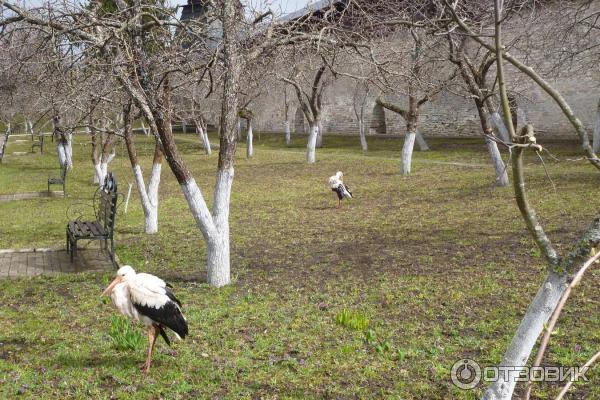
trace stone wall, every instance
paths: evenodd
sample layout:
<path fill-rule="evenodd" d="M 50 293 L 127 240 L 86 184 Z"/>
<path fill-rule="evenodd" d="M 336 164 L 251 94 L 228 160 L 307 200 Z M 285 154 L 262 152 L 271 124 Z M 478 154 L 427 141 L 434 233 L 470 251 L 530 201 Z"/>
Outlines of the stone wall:
<path fill-rule="evenodd" d="M 420 122 L 420 131 L 427 136 L 447 136 L 452 137 L 481 135 L 479 122 L 473 102 L 452 93 L 442 92 L 433 101 L 421 107 Z M 567 138 L 575 136 L 573 129 L 554 101 L 536 85 L 529 84 L 521 91 L 520 106 L 524 111 L 529 122 L 533 124 L 539 137 Z M 358 125 L 353 106 L 353 90 L 354 82 L 347 78 L 337 80 L 326 92 L 323 101 L 323 127 L 325 134 L 343 133 L 347 134 L 358 133 Z M 551 82 L 565 98 L 575 113 L 591 132 L 593 128 L 600 91 L 599 82 L 589 77 L 580 76 L 573 78 L 561 78 Z M 273 88 L 269 95 L 257 100 L 254 109 L 256 117 L 256 129 L 267 132 L 284 132 L 283 86 Z M 404 135 L 405 131 L 404 121 L 396 114 L 375 105 L 374 97 L 368 99 L 364 112 L 368 134 L 381 133 Z M 290 107 L 290 119 L 293 133 L 307 132 L 307 125 L 299 106 L 293 102 Z M 400 105 L 407 102 L 400 98 Z"/>

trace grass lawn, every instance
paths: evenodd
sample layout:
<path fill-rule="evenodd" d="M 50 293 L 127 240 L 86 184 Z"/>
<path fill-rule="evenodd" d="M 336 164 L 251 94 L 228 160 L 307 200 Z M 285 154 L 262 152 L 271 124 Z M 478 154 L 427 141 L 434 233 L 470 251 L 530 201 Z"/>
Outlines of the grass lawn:
<path fill-rule="evenodd" d="M 413 176 L 399 176 L 400 139 L 371 139 L 369 154 L 362 155 L 357 137 L 325 137 L 325 148 L 318 150 L 316 165 L 305 165 L 305 138 L 294 137 L 294 146 L 285 149 L 282 136 L 264 135 L 256 140 L 254 159 L 247 160 L 239 147 L 231 205 L 232 285 L 216 290 L 205 284 L 205 247 L 173 175 L 165 163 L 160 189 L 159 234 L 143 235 L 143 214 L 134 188 L 127 215 L 120 204 L 116 230 L 118 257 L 138 270 L 157 274 L 174 285 L 190 325 L 190 337 L 169 347 L 158 341 L 152 371 L 145 377 L 137 370 L 145 355 L 145 340 L 135 350 L 117 350 L 108 335 L 115 308 L 99 295 L 111 277 L 107 274 L 88 274 L 0 281 L 0 398 L 61 399 L 65 398 L 170 399 L 222 398 L 303 399 L 311 398 L 472 399 L 480 397 L 484 385 L 468 392 L 452 386 L 449 372 L 454 362 L 467 356 L 486 366 L 498 363 L 544 274 L 544 264 L 519 215 L 511 189 L 494 187 L 492 167 L 465 167 L 453 163 L 487 164 L 483 139 L 430 140 L 431 152 L 414 154 Z M 537 158 L 532 155 L 527 162 L 528 187 L 533 203 L 558 249 L 564 250 L 598 212 L 599 173 L 582 160 L 576 143 L 548 143 L 560 162 L 546 158 L 551 184 Z M 75 165 L 67 180 L 68 197 L 0 203 L 0 248 L 46 247 L 63 245 L 66 220 L 82 216 L 92 217 L 92 171 L 87 137 L 77 136 L 74 147 Z M 600 268 L 592 269 L 573 294 L 561 318 L 545 362 L 552 365 L 581 365 L 600 349 Z M 0 168 L 0 194 L 45 190 L 48 173 L 58 174 L 56 157 L 50 142 L 46 154 L 12 155 L 29 148 L 28 143 L 11 140 Z M 176 139 L 207 201 L 211 203 L 218 154 L 205 157 L 195 135 L 179 135 Z M 356 197 L 336 211 L 334 195 L 327 186 L 327 178 L 340 169 Z M 115 172 L 123 194 L 133 179 L 123 145 L 109 168 Z M 589 384 L 575 384 L 575 398 L 600 398 L 600 367 L 587 374 Z M 147 174 L 154 146 L 147 138 L 137 137 L 140 158 Z M 558 385 L 535 386 L 536 398 L 554 398 Z"/>

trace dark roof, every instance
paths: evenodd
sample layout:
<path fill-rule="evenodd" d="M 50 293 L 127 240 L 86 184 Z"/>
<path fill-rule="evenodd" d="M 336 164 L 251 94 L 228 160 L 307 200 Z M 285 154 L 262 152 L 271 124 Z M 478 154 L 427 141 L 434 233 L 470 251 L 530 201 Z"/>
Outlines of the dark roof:
<path fill-rule="evenodd" d="M 188 3 L 182 7 L 182 11 L 180 19 L 182 21 L 193 19 L 198 19 L 204 15 L 209 6 L 209 0 L 188 0 Z"/>

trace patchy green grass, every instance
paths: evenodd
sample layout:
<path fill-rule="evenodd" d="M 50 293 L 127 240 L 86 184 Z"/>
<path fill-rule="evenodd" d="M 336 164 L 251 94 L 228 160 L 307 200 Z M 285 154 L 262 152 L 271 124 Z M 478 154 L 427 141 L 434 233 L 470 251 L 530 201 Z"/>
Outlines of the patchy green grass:
<path fill-rule="evenodd" d="M 144 342 L 144 337 L 140 330 L 134 327 L 135 322 L 118 315 L 113 315 L 111 318 L 111 323 L 109 333 L 111 340 L 112 338 L 113 346 L 116 350 L 134 350 L 143 348 Z"/>
<path fill-rule="evenodd" d="M 355 312 L 345 309 L 336 315 L 335 320 L 337 324 L 354 330 L 366 331 L 369 326 L 369 320 L 365 314 L 359 312 Z"/>
<path fill-rule="evenodd" d="M 116 349 L 111 338 L 111 319 L 116 311 L 100 294 L 110 278 L 107 274 L 87 274 L 0 281 L 0 398 L 124 398 L 147 399 L 246 398 L 313 398 L 474 399 L 482 394 L 483 384 L 473 391 L 460 391 L 450 383 L 450 368 L 455 361 L 468 356 L 487 366 L 498 363 L 543 276 L 545 267 L 517 212 L 511 189 L 494 187 L 491 167 L 467 167 L 452 163 L 486 164 L 488 158 L 481 139 L 431 140 L 432 152 L 415 153 L 412 177 L 398 175 L 400 139 L 372 139 L 368 154 L 361 153 L 357 137 L 327 137 L 314 165 L 304 164 L 305 138 L 295 137 L 292 148 L 284 148 L 282 136 L 257 136 L 256 156 L 248 161 L 239 150 L 232 198 L 231 217 L 233 285 L 216 290 L 205 284 L 205 248 L 176 181 L 166 166 L 163 170 L 158 235 L 143 235 L 142 211 L 134 189 L 127 215 L 120 204 L 117 220 L 117 251 L 121 261 L 170 281 L 183 304 L 190 327 L 189 337 L 170 348 L 158 340 L 152 372 L 144 377 L 137 369 L 145 356 L 144 349 Z M 528 187 L 532 200 L 557 248 L 563 251 L 598 211 L 599 174 L 583 161 L 567 161 L 580 156 L 576 144 L 548 143 L 548 147 L 562 162 L 546 161 L 556 192 L 536 157 L 528 158 Z M 66 219 L 93 216 L 90 149 L 84 137 L 76 137 L 74 170 L 68 174 L 68 197 L 0 203 L 0 248 L 41 247 L 63 245 Z M 546 360 L 549 364 L 580 365 L 600 348 L 598 271 L 592 270 L 568 303 Z M 44 190 L 48 174 L 59 169 L 50 145 L 46 154 L 12 155 L 27 145 L 10 141 L 0 172 L 0 193 Z M 195 136 L 181 135 L 176 138 L 196 179 L 211 204 L 217 156 L 205 157 Z M 342 170 L 356 197 L 338 210 L 326 179 L 337 170 Z M 133 180 L 123 146 L 110 167 L 118 176 L 120 192 L 125 193 Z M 588 373 L 588 385 L 575 384 L 577 398 L 600 398 L 599 369 Z M 368 329 L 350 330 L 335 321 L 346 310 L 368 321 Z M 147 173 L 153 146 L 144 136 L 139 138 L 139 153 Z M 552 398 L 558 387 L 546 385 L 534 389 L 539 398 Z"/>

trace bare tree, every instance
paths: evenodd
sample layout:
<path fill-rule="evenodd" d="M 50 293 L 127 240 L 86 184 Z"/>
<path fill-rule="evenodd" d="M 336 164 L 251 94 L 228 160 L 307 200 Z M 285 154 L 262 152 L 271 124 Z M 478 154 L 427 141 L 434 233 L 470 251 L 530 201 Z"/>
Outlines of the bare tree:
<path fill-rule="evenodd" d="M 312 79 L 312 84 L 309 90 L 305 89 L 308 76 L 308 72 L 296 68 L 289 77 L 284 77 L 283 81 L 289 84 L 294 88 L 298 102 L 309 125 L 309 133 L 307 145 L 307 163 L 314 163 L 316 159 L 317 138 L 319 133 L 319 128 L 322 115 L 322 98 L 324 89 L 327 83 L 325 77 L 327 66 L 323 63 L 316 71 Z"/>
<path fill-rule="evenodd" d="M 502 35 L 502 25 L 506 20 L 506 16 L 511 10 L 508 5 L 499 0 L 495 0 L 494 17 L 492 22 L 494 29 L 494 40 L 491 44 L 485 35 L 480 35 L 469 24 L 483 25 L 484 19 L 472 22 L 474 10 L 444 1 L 450 18 L 470 37 L 484 47 L 494 53 L 496 59 L 498 83 L 505 124 L 512 141 L 511 149 L 512 153 L 513 187 L 518 207 L 528 229 L 548 264 L 546 277 L 529 306 L 501 362 L 503 366 L 525 366 L 533 348 L 546 323 L 558 305 L 566 290 L 568 281 L 584 268 L 591 249 L 597 247 L 600 242 L 600 215 L 596 216 L 589 226 L 564 255 L 560 255 L 547 235 L 537 214 L 530 203 L 525 187 L 523 160 L 524 152 L 532 150 L 539 154 L 543 149 L 537 142 L 532 125 L 527 125 L 517 134 L 513 124 L 504 69 L 505 59 L 531 79 L 555 100 L 578 134 L 588 159 L 593 166 L 600 168 L 600 160 L 593 154 L 587 133 L 562 96 L 545 79 L 524 63 L 504 50 Z M 487 400 L 498 399 L 511 399 L 517 382 L 515 376 L 519 371 L 502 376 L 487 389 L 483 397 Z"/>
<path fill-rule="evenodd" d="M 132 168 L 137 190 L 139 195 L 144 215 L 145 225 L 145 233 L 150 234 L 158 233 L 158 206 L 159 200 L 158 191 L 160 182 L 163 156 L 160 144 L 157 138 L 156 141 L 149 184 L 146 188 L 141 167 L 138 162 L 138 158 L 133 136 L 132 124 L 133 124 L 133 108 L 131 102 L 123 106 L 123 114 L 124 124 L 123 131 L 130 161 Z M 164 90 L 163 95 L 168 97 L 168 90 Z"/>
<path fill-rule="evenodd" d="M 495 170 L 496 180 L 497 185 L 502 186 L 508 185 L 508 175 L 498 147 L 497 140 L 490 125 L 492 111 L 491 98 L 495 93 L 487 86 L 487 74 L 496 61 L 491 52 L 487 51 L 484 52 L 478 65 L 475 64 L 467 54 L 465 48 L 468 44 L 468 37 L 463 37 L 460 43 L 456 43 L 456 39 L 453 34 L 448 34 L 448 38 L 450 50 L 449 57 L 450 61 L 457 65 L 461 76 L 466 86 L 467 90 L 474 102 L 477 110 L 479 119 L 490 157 Z"/>
<path fill-rule="evenodd" d="M 401 29 L 399 33 L 411 36 L 410 47 L 406 43 L 398 48 L 389 47 L 385 56 L 393 61 L 396 69 L 382 77 L 382 85 L 390 90 L 397 91 L 406 95 L 407 101 L 407 106 L 403 107 L 392 102 L 384 100 L 381 96 L 377 98 L 376 103 L 387 109 L 400 115 L 406 123 L 406 134 L 402 151 L 401 166 L 401 173 L 408 176 L 411 172 L 412 156 L 415 140 L 423 152 L 430 149 L 418 130 L 420 109 L 444 88 L 455 76 L 456 72 L 452 71 L 441 75 L 438 70 L 444 70 L 437 55 L 440 50 L 440 39 L 426 34 L 425 30 L 412 26 L 407 29 Z M 401 65 L 408 65 L 405 72 Z"/>
<path fill-rule="evenodd" d="M 367 81 L 356 81 L 353 97 L 353 109 L 358 122 L 359 132 L 361 147 L 364 152 L 368 151 L 368 146 L 365 131 L 366 129 L 364 117 L 365 108 L 370 94 L 370 87 Z"/>
<path fill-rule="evenodd" d="M 285 140 L 286 146 L 290 146 L 291 144 L 291 129 L 289 115 L 290 100 L 288 95 L 287 86 L 288 85 L 284 86 L 284 117 L 285 123 L 284 121 L 285 131 Z"/>

